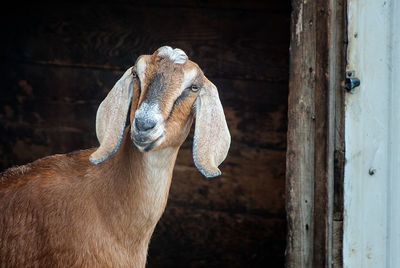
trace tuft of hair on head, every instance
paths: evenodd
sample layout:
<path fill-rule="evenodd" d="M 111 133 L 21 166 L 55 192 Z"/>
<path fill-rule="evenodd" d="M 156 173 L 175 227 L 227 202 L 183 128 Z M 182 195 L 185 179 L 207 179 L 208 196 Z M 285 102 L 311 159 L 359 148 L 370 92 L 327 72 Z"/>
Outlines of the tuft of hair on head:
<path fill-rule="evenodd" d="M 178 48 L 173 49 L 172 47 L 168 46 L 164 46 L 158 49 L 158 55 L 161 56 L 167 56 L 176 64 L 185 64 L 186 60 L 187 62 L 188 57 L 184 51 Z"/>

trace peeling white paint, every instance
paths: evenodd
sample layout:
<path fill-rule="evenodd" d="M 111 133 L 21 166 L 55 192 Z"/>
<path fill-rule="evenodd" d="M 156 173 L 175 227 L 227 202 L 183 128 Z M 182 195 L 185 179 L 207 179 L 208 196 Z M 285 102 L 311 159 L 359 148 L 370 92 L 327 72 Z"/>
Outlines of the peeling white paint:
<path fill-rule="evenodd" d="M 348 0 L 348 34 L 349 40 L 347 69 L 355 72 L 355 76 L 361 79 L 361 86 L 356 88 L 354 94 L 346 94 L 345 113 L 345 131 L 346 153 L 344 196 L 344 230 L 343 251 L 344 267 L 400 267 L 400 84 L 400 3 L 396 0 Z"/>
<path fill-rule="evenodd" d="M 300 5 L 299 11 L 298 18 L 296 26 L 296 41 L 298 46 L 301 40 L 301 34 L 303 30 L 302 24 L 303 20 L 303 5 Z"/>

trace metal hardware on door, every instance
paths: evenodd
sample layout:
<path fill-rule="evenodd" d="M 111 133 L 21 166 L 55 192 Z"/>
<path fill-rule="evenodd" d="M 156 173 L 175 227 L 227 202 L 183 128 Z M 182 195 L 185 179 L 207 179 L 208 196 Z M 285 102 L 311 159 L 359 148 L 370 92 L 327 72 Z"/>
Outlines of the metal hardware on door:
<path fill-rule="evenodd" d="M 354 93 L 354 88 L 359 86 L 360 84 L 360 79 L 356 77 L 355 76 L 355 72 L 353 71 L 348 71 L 346 72 L 345 89 L 350 93 Z"/>

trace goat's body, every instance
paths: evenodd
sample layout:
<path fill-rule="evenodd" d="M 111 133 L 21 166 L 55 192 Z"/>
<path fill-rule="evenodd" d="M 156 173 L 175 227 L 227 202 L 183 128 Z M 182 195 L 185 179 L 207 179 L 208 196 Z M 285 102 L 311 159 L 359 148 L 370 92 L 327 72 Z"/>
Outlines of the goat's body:
<path fill-rule="evenodd" d="M 130 141 L 125 139 L 119 151 L 109 161 L 97 166 L 90 164 L 88 158 L 94 150 L 86 150 L 71 154 L 53 156 L 44 158 L 27 165 L 11 169 L 0 175 L 0 267 L 25 267 L 29 266 L 46 267 L 145 267 L 148 244 L 156 224 L 161 216 L 165 207 L 172 175 L 172 170 L 176 157 L 177 149 L 168 148 L 157 152 L 141 153 L 134 149 Z M 150 171 L 145 166 L 153 166 Z"/>

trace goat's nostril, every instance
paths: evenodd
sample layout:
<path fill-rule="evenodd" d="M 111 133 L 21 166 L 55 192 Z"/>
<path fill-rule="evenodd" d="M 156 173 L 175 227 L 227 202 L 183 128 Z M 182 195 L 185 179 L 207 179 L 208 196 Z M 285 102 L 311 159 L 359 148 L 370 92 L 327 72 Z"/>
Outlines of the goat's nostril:
<path fill-rule="evenodd" d="M 135 125 L 137 130 L 140 131 L 147 131 L 153 129 L 156 125 L 156 121 L 140 118 L 136 118 L 135 121 Z"/>

